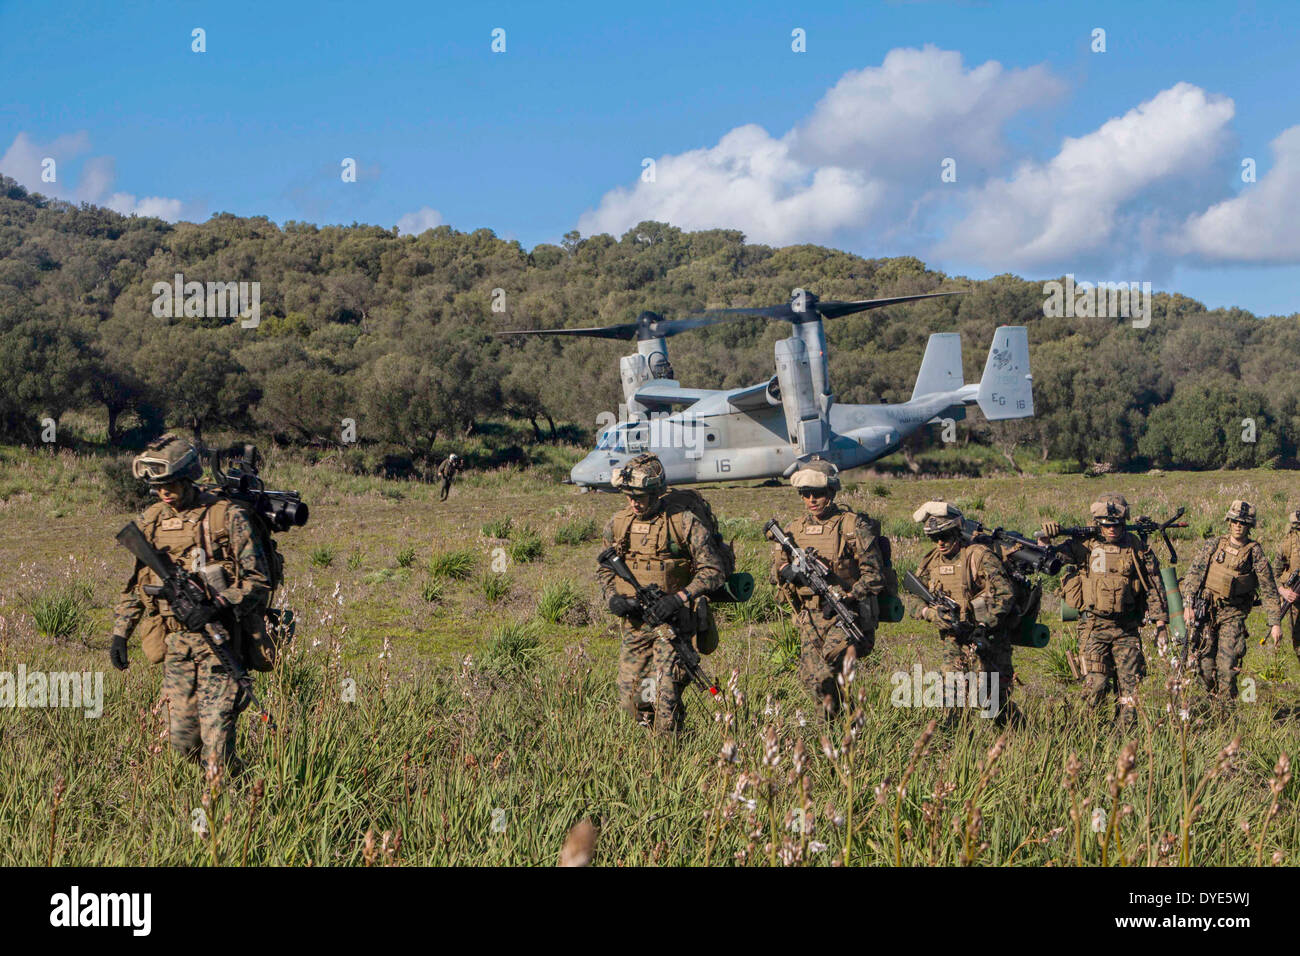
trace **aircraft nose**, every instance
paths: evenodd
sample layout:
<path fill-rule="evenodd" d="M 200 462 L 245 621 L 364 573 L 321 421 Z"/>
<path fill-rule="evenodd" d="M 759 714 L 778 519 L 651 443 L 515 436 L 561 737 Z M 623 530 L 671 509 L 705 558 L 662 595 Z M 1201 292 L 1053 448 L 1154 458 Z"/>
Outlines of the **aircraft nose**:
<path fill-rule="evenodd" d="M 571 469 L 570 478 L 574 484 L 588 486 L 609 484 L 611 473 L 611 467 L 608 463 L 610 459 L 608 455 L 593 456 L 589 456 L 578 463 Z"/>

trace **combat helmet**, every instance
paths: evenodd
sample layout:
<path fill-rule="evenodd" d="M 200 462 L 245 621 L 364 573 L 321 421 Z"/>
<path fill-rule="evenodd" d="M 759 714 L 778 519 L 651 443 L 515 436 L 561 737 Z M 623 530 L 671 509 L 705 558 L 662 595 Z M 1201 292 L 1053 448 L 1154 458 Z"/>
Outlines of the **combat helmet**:
<path fill-rule="evenodd" d="M 168 433 L 150 443 L 142 453 L 132 461 L 132 473 L 135 478 L 146 480 L 150 487 L 156 487 L 183 480 L 196 481 L 202 476 L 202 466 L 198 452 L 192 444 L 172 434 Z"/>
<path fill-rule="evenodd" d="M 662 463 L 656 454 L 644 453 L 629 460 L 611 476 L 611 484 L 616 489 L 632 495 L 649 495 L 663 492 L 667 486 L 666 476 Z"/>
<path fill-rule="evenodd" d="M 1237 499 L 1232 502 L 1225 516 L 1225 520 L 1232 521 L 1237 521 L 1252 527 L 1256 524 L 1257 516 L 1256 510 L 1248 501 Z"/>
<path fill-rule="evenodd" d="M 1129 517 L 1129 505 L 1124 496 L 1117 494 L 1105 494 L 1090 505 L 1090 514 L 1095 523 L 1102 526 L 1117 526 L 1125 524 Z"/>
<path fill-rule="evenodd" d="M 1300 510 L 1292 510 L 1288 515 L 1288 520 L 1291 530 L 1300 529 Z"/>
<path fill-rule="evenodd" d="M 791 478 L 791 486 L 801 491 L 805 488 L 818 490 L 827 488 L 833 493 L 840 489 L 839 469 L 833 463 L 814 455 L 809 461 L 798 466 Z"/>
<path fill-rule="evenodd" d="M 931 538 L 937 538 L 961 527 L 963 517 L 961 511 L 951 504 L 940 500 L 934 500 L 924 503 L 913 515 L 913 520 L 923 524 L 924 533 Z"/>

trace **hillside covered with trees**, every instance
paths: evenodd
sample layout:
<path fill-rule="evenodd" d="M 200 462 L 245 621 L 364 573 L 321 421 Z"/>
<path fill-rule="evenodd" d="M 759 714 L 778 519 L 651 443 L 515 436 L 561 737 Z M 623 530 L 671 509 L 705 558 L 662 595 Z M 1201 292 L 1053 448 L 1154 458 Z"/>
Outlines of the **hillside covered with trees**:
<path fill-rule="evenodd" d="M 97 416 L 106 445 L 132 446 L 168 426 L 203 432 L 239 430 L 287 445 L 338 446 L 351 419 L 359 445 L 429 460 L 436 445 L 490 420 L 518 418 L 541 443 L 564 431 L 594 440 L 597 413 L 617 410 L 621 397 L 616 363 L 626 343 L 583 339 L 507 339 L 493 334 L 506 329 L 601 325 L 627 321 L 646 308 L 674 317 L 696 309 L 783 303 L 797 286 L 841 300 L 965 288 L 967 295 L 828 320 L 832 385 L 840 402 L 902 401 L 909 397 L 927 337 L 938 330 L 963 333 L 967 381 L 978 381 L 992 330 L 1000 324 L 1028 325 L 1038 417 L 992 426 L 974 412 L 960 430 L 963 439 L 1082 466 L 1101 460 L 1122 468 L 1294 465 L 1300 430 L 1300 315 L 1262 319 L 1242 310 L 1211 310 L 1184 296 L 1156 293 L 1150 326 L 1136 330 L 1128 319 L 1045 317 L 1043 284 L 1007 275 L 978 282 L 935 272 L 914 258 L 869 259 L 813 245 L 774 248 L 745 243 L 741 233 L 724 229 L 688 233 L 661 223 L 645 222 L 621 237 L 567 235 L 563 243 L 526 249 L 485 229 L 463 234 L 444 225 L 414 237 L 373 226 L 328 227 L 219 214 L 202 224 L 125 217 L 103 208 L 49 200 L 0 176 L 0 442 L 39 444 L 43 421 L 75 412 Z M 676 337 L 669 346 L 677 376 L 688 386 L 731 387 L 762 381 L 773 374 L 773 343 L 789 326 L 751 318 Z M 260 282 L 260 324 L 249 329 L 233 318 L 156 317 L 154 287 L 179 273 L 188 281 Z"/>

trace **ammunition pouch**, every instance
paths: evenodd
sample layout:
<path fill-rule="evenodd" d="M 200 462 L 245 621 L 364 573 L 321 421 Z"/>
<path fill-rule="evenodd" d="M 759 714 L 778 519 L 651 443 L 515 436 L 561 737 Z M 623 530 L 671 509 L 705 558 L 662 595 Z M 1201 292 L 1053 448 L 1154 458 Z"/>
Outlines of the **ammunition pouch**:
<path fill-rule="evenodd" d="M 160 664 L 166 656 L 166 638 L 168 631 L 164 619 L 161 614 L 153 613 L 147 613 L 140 622 L 141 647 L 149 664 Z"/>
<path fill-rule="evenodd" d="M 712 613 L 709 598 L 704 595 L 695 600 L 693 609 L 694 625 L 694 646 L 700 654 L 707 655 L 716 650 L 719 642 L 719 635 L 715 619 Z"/>

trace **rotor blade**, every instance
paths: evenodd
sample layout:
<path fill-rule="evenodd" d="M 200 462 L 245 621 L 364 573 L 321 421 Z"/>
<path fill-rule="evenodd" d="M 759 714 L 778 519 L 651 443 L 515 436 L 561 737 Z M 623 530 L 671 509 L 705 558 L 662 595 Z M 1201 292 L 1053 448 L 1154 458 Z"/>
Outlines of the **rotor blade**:
<path fill-rule="evenodd" d="M 745 315 L 693 314 L 679 319 L 665 319 L 651 324 L 650 328 L 655 335 L 667 337 L 691 330 L 741 318 Z"/>
<path fill-rule="evenodd" d="M 817 304 L 817 310 L 826 318 L 833 318 L 862 311 L 903 303 L 947 296 L 965 294 L 963 291 L 952 291 L 866 300 L 852 301 L 822 301 Z"/>
<path fill-rule="evenodd" d="M 638 327 L 637 323 L 626 323 L 604 327 L 599 327 L 567 329 L 516 330 L 497 332 L 497 336 L 518 335 L 568 335 L 630 340 L 636 338 Z"/>
<path fill-rule="evenodd" d="M 791 320 L 795 314 L 788 303 L 780 306 L 762 307 L 748 307 L 708 310 L 691 315 L 703 317 L 717 317 L 719 321 L 725 318 L 736 318 L 750 316 L 764 316 L 769 318 Z"/>

